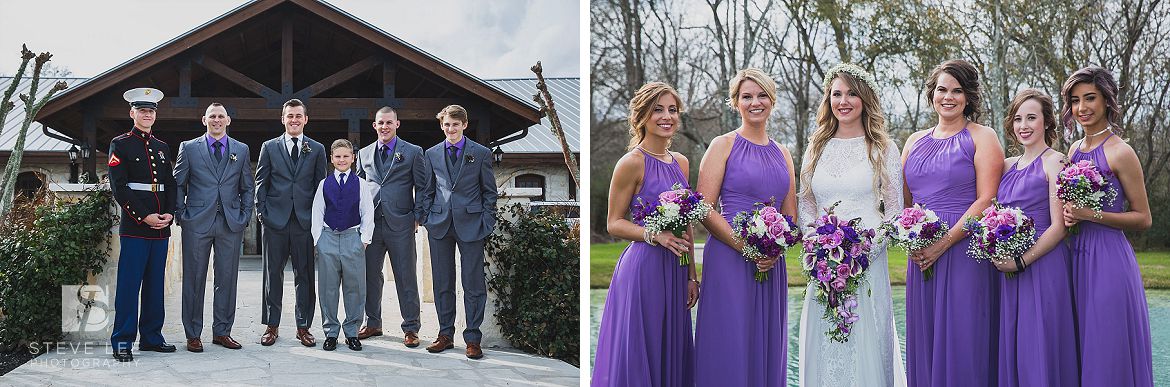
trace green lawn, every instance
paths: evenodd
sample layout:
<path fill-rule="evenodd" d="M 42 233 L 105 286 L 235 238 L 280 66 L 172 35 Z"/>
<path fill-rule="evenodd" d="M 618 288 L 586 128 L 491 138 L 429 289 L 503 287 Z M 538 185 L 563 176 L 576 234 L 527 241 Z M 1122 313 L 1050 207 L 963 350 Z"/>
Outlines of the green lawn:
<path fill-rule="evenodd" d="M 604 244 L 591 244 L 590 249 L 590 288 L 608 288 L 616 262 L 627 242 Z M 1145 251 L 1137 253 L 1137 259 L 1141 268 L 1144 283 L 1147 288 L 1170 289 L 1170 251 Z M 907 259 L 905 253 L 899 249 L 890 249 L 888 261 L 891 285 L 904 285 Z M 796 256 L 799 250 L 790 250 L 785 261 L 787 266 L 788 282 L 790 286 L 804 286 L 806 282 L 804 277 L 799 274 L 800 268 Z M 698 269 L 701 277 L 701 265 Z"/>

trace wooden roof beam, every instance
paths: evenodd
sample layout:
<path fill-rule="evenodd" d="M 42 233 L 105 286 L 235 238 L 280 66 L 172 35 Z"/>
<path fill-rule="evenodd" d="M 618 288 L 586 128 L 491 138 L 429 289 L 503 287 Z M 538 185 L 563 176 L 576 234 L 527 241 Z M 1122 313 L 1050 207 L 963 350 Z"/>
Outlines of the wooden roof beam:
<path fill-rule="evenodd" d="M 278 106 L 283 103 L 280 93 L 245 75 L 209 56 L 201 54 L 194 58 L 193 62 L 222 77 L 267 100 L 270 105 L 274 103 Z"/>
<path fill-rule="evenodd" d="M 339 71 L 293 94 L 293 98 L 305 99 L 313 97 L 357 76 L 358 75 L 367 71 L 380 64 L 382 61 L 374 56 L 370 56 Z"/>

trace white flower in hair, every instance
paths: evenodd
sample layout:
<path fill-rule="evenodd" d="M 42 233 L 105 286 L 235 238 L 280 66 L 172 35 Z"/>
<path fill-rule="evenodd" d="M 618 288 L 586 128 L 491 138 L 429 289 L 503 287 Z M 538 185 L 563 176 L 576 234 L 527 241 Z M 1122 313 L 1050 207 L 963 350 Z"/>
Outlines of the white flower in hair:
<path fill-rule="evenodd" d="M 848 63 L 841 63 L 836 65 L 826 72 L 822 84 L 822 89 L 826 91 L 839 73 L 844 72 L 851 75 L 865 83 L 868 87 L 876 92 L 878 89 L 872 75 L 859 66 Z"/>

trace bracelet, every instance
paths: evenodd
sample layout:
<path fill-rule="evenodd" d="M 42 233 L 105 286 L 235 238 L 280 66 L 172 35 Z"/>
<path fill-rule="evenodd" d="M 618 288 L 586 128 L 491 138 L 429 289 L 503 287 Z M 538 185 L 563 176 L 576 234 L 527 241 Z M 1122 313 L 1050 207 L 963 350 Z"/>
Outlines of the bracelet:
<path fill-rule="evenodd" d="M 700 281 L 699 281 L 695 278 L 689 278 L 690 283 L 691 282 L 693 282 L 698 286 L 702 285 L 701 284 Z"/>
<path fill-rule="evenodd" d="M 657 246 L 657 242 L 654 240 L 657 235 L 658 234 L 652 234 L 649 229 L 644 228 L 643 237 L 645 242 L 650 245 L 653 246 Z"/>
<path fill-rule="evenodd" d="M 1095 210 L 1093 217 L 1095 219 L 1100 220 L 1103 218 L 1102 211 L 1100 210 Z"/>
<path fill-rule="evenodd" d="M 1022 256 L 1018 256 L 1020 257 L 1015 257 L 1014 262 L 1016 266 L 1017 270 L 1017 273 L 1022 273 L 1025 269 L 1026 265 L 1024 263 Z"/>

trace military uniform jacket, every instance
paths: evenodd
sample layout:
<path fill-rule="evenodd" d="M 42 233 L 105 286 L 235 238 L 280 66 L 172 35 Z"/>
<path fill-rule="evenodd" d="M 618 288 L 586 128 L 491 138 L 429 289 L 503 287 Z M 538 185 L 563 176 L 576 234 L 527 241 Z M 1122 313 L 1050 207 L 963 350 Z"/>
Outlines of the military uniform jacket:
<path fill-rule="evenodd" d="M 174 178 L 169 146 L 149 133 L 134 129 L 111 140 L 109 154 L 110 158 L 108 164 L 111 189 L 121 211 L 120 235 L 150 239 L 166 239 L 170 237 L 170 227 L 156 230 L 145 223 L 145 218 L 151 214 L 172 214 L 176 195 L 176 182 Z M 154 185 L 155 190 L 130 189 L 129 183 Z"/>

